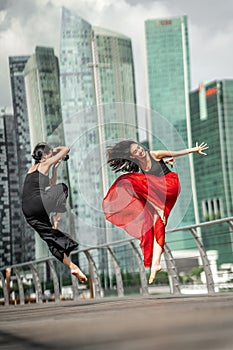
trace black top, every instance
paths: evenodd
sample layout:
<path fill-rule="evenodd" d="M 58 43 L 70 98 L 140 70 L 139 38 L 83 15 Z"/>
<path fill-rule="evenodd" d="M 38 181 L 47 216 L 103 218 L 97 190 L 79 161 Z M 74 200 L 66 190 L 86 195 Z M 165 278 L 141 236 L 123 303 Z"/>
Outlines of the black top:
<path fill-rule="evenodd" d="M 49 185 L 49 176 L 47 176 L 43 174 L 37 170 L 27 174 L 26 177 L 24 184 L 23 193 L 23 200 L 30 200 L 30 199 L 41 195 Z"/>
<path fill-rule="evenodd" d="M 165 175 L 170 172 L 171 172 L 170 170 L 164 162 L 162 158 L 160 161 L 156 161 L 151 155 L 149 151 L 149 155 L 151 160 L 151 169 L 148 171 L 144 171 L 146 170 L 141 169 L 144 174 L 149 174 L 154 175 L 160 177 Z"/>
<path fill-rule="evenodd" d="M 27 174 L 25 180 L 23 188 L 22 203 L 22 208 L 25 216 L 28 217 L 40 215 L 44 215 L 44 209 L 46 194 L 46 189 L 49 185 L 49 177 L 41 173 L 37 170 L 33 172 Z"/>

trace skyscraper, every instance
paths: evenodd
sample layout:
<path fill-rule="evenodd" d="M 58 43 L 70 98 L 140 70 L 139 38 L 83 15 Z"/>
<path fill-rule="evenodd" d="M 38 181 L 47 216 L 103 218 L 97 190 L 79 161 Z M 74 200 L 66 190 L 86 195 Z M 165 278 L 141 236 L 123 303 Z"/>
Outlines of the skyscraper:
<path fill-rule="evenodd" d="M 190 93 L 190 106 L 192 133 L 193 140 L 202 139 L 209 144 L 208 154 L 203 164 L 200 158 L 194 158 L 195 175 L 197 183 L 197 196 L 199 212 L 201 221 L 206 221 L 233 216 L 233 142 L 232 138 L 233 128 L 233 107 L 232 103 L 233 97 L 233 80 L 223 80 L 200 84 L 199 88 Z M 232 239 L 228 230 L 228 226 L 223 224 L 216 233 L 216 228 L 208 227 L 202 230 L 202 239 L 207 249 L 219 250 L 219 258 L 218 263 L 227 262 L 232 262 Z"/>
<path fill-rule="evenodd" d="M 9 176 L 10 187 L 14 184 L 14 203 L 11 199 L 11 210 L 12 236 L 15 237 L 15 243 L 18 247 L 18 250 L 14 245 L 12 249 L 14 262 L 17 263 L 32 260 L 35 258 L 35 245 L 34 232 L 28 225 L 22 213 L 21 206 L 21 193 L 24 180 L 27 170 L 31 164 L 31 150 L 28 119 L 25 88 L 24 79 L 24 68 L 30 56 L 16 56 L 14 57 L 9 57 L 9 63 L 11 87 L 13 111 L 14 111 L 14 117 L 9 126 L 5 125 L 12 143 L 10 148 L 12 151 L 8 158 L 12 170 Z M 14 166 L 10 163 L 14 162 Z M 14 176 L 14 180 L 10 177 Z"/>
<path fill-rule="evenodd" d="M 190 73 L 189 52 L 187 16 L 165 19 L 148 20 L 145 22 L 146 38 L 146 47 L 147 61 L 149 104 L 151 110 L 157 112 L 166 118 L 177 130 L 186 143 L 187 141 L 187 106 L 188 94 L 190 90 Z M 152 118 L 152 132 L 158 128 L 157 119 Z M 156 139 L 152 145 L 156 145 Z"/>
<path fill-rule="evenodd" d="M 111 238 L 111 229 L 106 233 L 106 224 L 101 207 L 102 199 L 112 179 L 107 171 L 106 160 L 106 146 L 113 145 L 120 139 L 127 138 L 137 139 L 137 122 L 133 58 L 131 40 L 124 35 L 100 28 L 95 27 L 76 14 L 63 7 L 62 14 L 62 21 L 60 51 L 61 92 L 62 110 L 66 141 L 71 147 L 71 161 L 69 162 L 73 200 L 77 226 L 78 239 L 83 246 L 106 242 L 106 240 L 119 239 L 120 233 Z M 125 233 L 121 232 L 121 237 Z"/>
<path fill-rule="evenodd" d="M 0 176 L 1 180 L 0 185 L 0 201 L 1 205 L 0 218 L 0 230 L 1 234 L 0 239 L 0 260 L 1 266 L 6 266 L 12 264 L 12 255 L 11 251 L 12 247 L 11 233 L 10 220 L 10 207 L 9 184 L 8 175 L 9 170 L 7 164 L 8 160 L 7 155 L 7 150 L 6 143 L 7 145 L 5 130 L 5 120 L 6 116 L 0 116 L 0 150 L 1 154 L 0 161 Z"/>
<path fill-rule="evenodd" d="M 137 120 L 134 73 L 132 46 L 130 38 L 106 29 L 94 27 L 78 15 L 63 7 L 60 52 L 60 68 L 62 112 L 65 131 L 66 143 L 71 147 L 69 169 L 71 180 L 71 187 L 77 231 L 77 237 L 81 247 L 89 247 L 94 244 L 100 244 L 126 237 L 124 232 L 106 222 L 102 210 L 102 199 L 114 177 L 107 168 L 106 160 L 107 146 L 112 146 L 121 139 L 129 138 L 137 140 Z M 95 257 L 98 266 L 105 276 L 111 274 L 111 266 L 105 249 Z M 127 255 L 122 249 L 118 257 L 123 265 Z"/>
<path fill-rule="evenodd" d="M 34 259 L 34 236 L 24 227 L 26 226 L 22 219 L 21 203 L 20 198 L 19 173 L 19 162 L 17 148 L 18 145 L 16 132 L 15 119 L 13 115 L 2 115 L 0 118 L 0 140 L 1 158 L 0 162 L 1 178 L 0 192 L 1 190 L 0 230 L 1 234 L 0 239 L 0 266 L 20 263 Z"/>
<path fill-rule="evenodd" d="M 59 66 L 57 57 L 54 54 L 53 48 L 41 47 L 36 47 L 35 52 L 28 60 L 24 70 L 27 106 L 28 110 L 31 144 L 33 148 L 37 143 L 42 141 L 57 142 L 62 142 L 62 137 L 64 138 L 62 124 L 59 79 Z"/>
<path fill-rule="evenodd" d="M 24 70 L 25 85 L 29 124 L 31 145 L 33 149 L 38 142 L 48 142 L 54 147 L 60 145 L 64 145 L 64 134 L 61 111 L 59 76 L 59 69 L 58 60 L 54 53 L 53 48 L 40 47 L 36 47 L 35 52 L 28 60 Z M 46 245 L 36 234 L 36 258 L 44 257 L 48 255 L 48 250 Z M 63 216 L 62 221 L 66 230 L 73 235 L 75 234 L 72 231 L 73 226 L 69 221 L 73 219 L 71 215 Z M 66 164 L 62 164 L 61 171 L 59 168 L 59 178 L 64 177 L 65 181 L 68 180 Z M 70 208 L 68 207 L 68 212 L 70 215 Z"/>
<path fill-rule="evenodd" d="M 165 149 L 176 150 L 186 148 L 191 145 L 191 136 L 189 106 L 190 74 L 188 34 L 187 16 L 182 17 L 147 20 L 145 23 L 146 43 L 147 72 L 150 118 L 149 119 L 149 140 L 150 148 L 155 149 Z M 184 226 L 196 223 L 194 219 L 198 220 L 198 214 L 196 206 L 195 183 L 191 158 L 185 157 L 181 157 L 176 160 L 175 170 L 179 174 L 182 190 L 179 198 L 172 212 L 168 225 L 172 227 L 180 225 Z M 176 233 L 176 242 L 172 245 L 173 249 L 183 249 L 190 248 L 190 243 L 188 233 Z M 166 241 L 170 242 L 170 236 L 168 236 Z"/>

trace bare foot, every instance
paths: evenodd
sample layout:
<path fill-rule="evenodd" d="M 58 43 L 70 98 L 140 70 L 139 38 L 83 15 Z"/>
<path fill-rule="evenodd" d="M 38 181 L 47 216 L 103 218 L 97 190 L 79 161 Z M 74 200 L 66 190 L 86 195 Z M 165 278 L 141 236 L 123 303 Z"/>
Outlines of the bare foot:
<path fill-rule="evenodd" d="M 52 220 L 53 224 L 52 228 L 55 229 L 59 228 L 58 227 L 59 221 L 60 223 L 60 218 L 56 217 L 56 215 L 54 215 L 53 217 L 52 215 Z"/>
<path fill-rule="evenodd" d="M 149 284 L 152 284 L 153 283 L 155 279 L 156 273 L 160 271 L 162 268 L 160 264 L 158 264 L 153 266 L 152 265 L 149 279 Z"/>
<path fill-rule="evenodd" d="M 79 281 L 83 283 L 87 282 L 87 277 L 82 273 L 80 269 L 76 268 L 77 269 L 71 270 L 71 274 L 75 276 Z"/>

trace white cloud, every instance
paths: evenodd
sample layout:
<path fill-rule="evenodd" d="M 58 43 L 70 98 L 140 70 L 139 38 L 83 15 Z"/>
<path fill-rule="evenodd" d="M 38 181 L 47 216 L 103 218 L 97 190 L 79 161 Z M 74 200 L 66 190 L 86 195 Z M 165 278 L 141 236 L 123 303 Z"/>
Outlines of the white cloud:
<path fill-rule="evenodd" d="M 217 78 L 232 78 L 232 71 L 233 52 L 232 48 L 233 36 L 233 20 L 229 14 L 229 8 L 211 6 L 211 15 L 205 1 L 200 8 L 198 2 L 189 2 L 180 0 L 176 1 L 177 7 L 172 0 L 162 1 L 154 1 L 112 0 L 18 0 L 13 2 L 6 2 L 6 6 L 0 12 L 0 92 L 0 105 L 11 105 L 8 60 L 9 55 L 33 54 L 36 46 L 50 46 L 55 48 L 55 52 L 58 56 L 59 50 L 60 24 L 61 18 L 61 7 L 64 6 L 70 9 L 94 25 L 116 31 L 132 38 L 135 61 L 136 80 L 139 104 L 145 104 L 145 81 L 144 40 L 144 21 L 147 19 L 182 15 L 187 13 L 189 21 L 189 34 L 191 58 L 192 86 L 196 89 L 198 82 L 206 80 L 213 80 Z M 218 12 L 220 16 L 217 23 L 216 20 Z"/>
<path fill-rule="evenodd" d="M 1 75 L 1 80 L 8 92 L 8 98 L 6 93 L 0 95 L 0 105 L 10 104 L 10 92 L 8 72 L 9 71 L 7 57 L 12 55 L 31 54 L 35 51 L 35 46 L 50 46 L 55 48 L 55 52 L 58 56 L 60 29 L 61 11 L 61 7 L 65 6 L 84 18 L 93 25 L 102 27 L 119 32 L 132 38 L 133 45 L 135 56 L 135 61 L 137 84 L 139 92 L 138 95 L 141 96 L 145 89 L 143 78 L 145 73 L 143 57 L 144 43 L 144 21 L 153 13 L 159 16 L 163 16 L 168 13 L 165 8 L 157 3 L 153 3 L 148 7 L 145 8 L 141 3 L 136 6 L 131 6 L 123 0 L 116 1 L 110 0 L 81 0 L 78 2 L 75 0 L 52 0 L 48 2 L 47 0 L 34 1 L 34 8 L 29 8 L 27 17 L 26 12 L 22 12 L 22 7 L 13 7 L 9 9 L 7 15 L 5 11 L 1 13 L 4 20 L 8 19 L 8 29 L 1 32 L 0 37 L 0 46 L 4 48 L 0 54 L 0 64 L 4 69 Z M 28 0 L 18 0 L 22 4 L 28 4 Z"/>
<path fill-rule="evenodd" d="M 189 35 L 191 55 L 192 88 L 196 89 L 200 82 L 208 81 L 212 81 L 216 79 L 233 79 L 233 67 L 232 69 L 233 55 L 232 45 L 233 41 L 233 22 L 231 26 L 230 23 L 224 30 L 219 28 L 211 35 L 211 31 L 207 27 L 203 28 L 193 24 L 190 25 Z"/>

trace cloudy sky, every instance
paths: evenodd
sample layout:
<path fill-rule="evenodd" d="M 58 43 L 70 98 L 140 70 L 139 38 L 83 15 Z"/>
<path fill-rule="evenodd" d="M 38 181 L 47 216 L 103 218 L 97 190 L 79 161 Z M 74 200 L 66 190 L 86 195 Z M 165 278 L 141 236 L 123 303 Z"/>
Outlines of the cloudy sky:
<path fill-rule="evenodd" d="M 37 45 L 54 47 L 56 55 L 59 55 L 59 44 L 61 7 L 65 6 L 84 18 L 93 25 L 110 29 L 131 37 L 135 58 L 135 69 L 137 88 L 138 103 L 141 107 L 146 105 L 145 88 L 144 21 L 148 19 L 188 15 L 192 89 L 196 89 L 200 82 L 220 79 L 233 78 L 233 0 L 227 0 L 108 0 L 0 0 L 0 108 L 5 107 L 11 108 L 11 97 L 9 77 L 8 57 L 16 55 L 29 55 L 33 53 Z"/>

